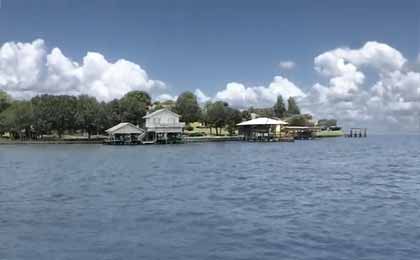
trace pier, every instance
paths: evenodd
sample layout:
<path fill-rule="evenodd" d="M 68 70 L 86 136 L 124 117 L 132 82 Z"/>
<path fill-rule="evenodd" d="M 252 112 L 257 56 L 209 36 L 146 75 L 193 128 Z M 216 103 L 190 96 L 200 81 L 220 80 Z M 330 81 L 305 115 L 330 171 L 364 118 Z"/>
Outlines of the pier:
<path fill-rule="evenodd" d="M 350 138 L 366 138 L 367 136 L 367 128 L 350 128 L 349 133 L 345 135 L 345 137 Z"/>

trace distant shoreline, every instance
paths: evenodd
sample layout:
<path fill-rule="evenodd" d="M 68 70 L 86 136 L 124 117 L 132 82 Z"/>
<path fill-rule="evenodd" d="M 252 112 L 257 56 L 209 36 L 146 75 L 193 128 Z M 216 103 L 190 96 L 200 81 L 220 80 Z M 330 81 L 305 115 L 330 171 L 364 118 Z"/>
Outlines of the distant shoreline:
<path fill-rule="evenodd" d="M 95 140 L 87 141 L 89 140 L 84 141 L 80 140 L 42 140 L 29 140 L 25 141 L 17 140 L 0 140 L 0 145 L 11 145 L 20 144 L 24 145 L 33 144 L 101 144 L 104 142 L 101 140 Z"/>
<path fill-rule="evenodd" d="M 0 139 L 0 145 L 15 145 L 22 144 L 20 145 L 41 144 L 104 144 L 104 140 L 47 140 L 26 140 L 24 141 L 20 140 L 16 140 Z M 241 141 L 243 138 L 240 136 L 202 136 L 200 137 L 185 137 L 184 140 L 185 143 L 211 142 L 235 141 Z"/>

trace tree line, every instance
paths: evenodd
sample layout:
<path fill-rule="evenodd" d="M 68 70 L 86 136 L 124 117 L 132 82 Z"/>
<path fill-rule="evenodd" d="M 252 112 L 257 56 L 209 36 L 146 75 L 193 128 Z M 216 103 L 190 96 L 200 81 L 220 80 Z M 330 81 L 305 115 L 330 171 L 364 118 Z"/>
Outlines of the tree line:
<path fill-rule="evenodd" d="M 105 130 L 121 122 L 130 122 L 136 125 L 143 126 L 144 122 L 143 117 L 149 112 L 165 107 L 181 115 L 181 119 L 188 125 L 193 122 L 202 122 L 205 126 L 215 130 L 216 135 L 220 134 L 223 127 L 232 135 L 236 128 L 236 124 L 242 121 L 251 119 L 251 113 L 256 113 L 261 116 L 277 117 L 281 118 L 299 115 L 301 111 L 293 98 L 288 98 L 288 108 L 280 95 L 272 108 L 262 109 L 251 108 L 243 111 L 230 107 L 228 103 L 220 101 L 208 102 L 200 106 L 195 95 L 191 92 L 187 91 L 183 93 L 174 101 L 152 102 L 151 96 L 143 91 L 133 91 L 129 92 L 121 98 L 106 102 L 100 102 L 94 97 L 83 95 L 78 96 L 64 95 L 39 95 L 27 100 L 14 100 L 5 92 L 0 90 L 0 136 L 6 132 L 10 134 L 11 138 L 17 139 L 22 138 L 41 139 L 46 135 L 56 134 L 60 138 L 66 133 L 86 133 L 89 139 L 94 134 L 103 134 Z"/>

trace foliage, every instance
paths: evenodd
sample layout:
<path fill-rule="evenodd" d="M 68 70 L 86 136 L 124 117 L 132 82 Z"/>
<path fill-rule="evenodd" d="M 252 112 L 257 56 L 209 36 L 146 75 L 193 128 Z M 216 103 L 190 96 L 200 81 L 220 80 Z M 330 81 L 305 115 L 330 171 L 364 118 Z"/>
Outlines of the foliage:
<path fill-rule="evenodd" d="M 251 114 L 249 111 L 245 110 L 241 112 L 241 117 L 243 121 L 247 121 L 252 119 Z"/>
<path fill-rule="evenodd" d="M 76 123 L 79 129 L 85 130 L 88 134 L 88 139 L 90 139 L 91 135 L 94 131 L 98 129 L 100 119 L 98 117 L 100 110 L 99 105 L 96 98 L 87 96 L 86 95 L 82 95 L 78 97 L 76 108 L 77 113 L 76 114 Z"/>
<path fill-rule="evenodd" d="M 240 111 L 230 107 L 227 103 L 220 101 L 213 102 L 215 103 L 208 102 L 205 107 L 203 114 L 205 119 L 205 123 L 211 128 L 216 128 L 216 135 L 220 135 L 222 128 L 226 127 L 230 135 L 233 135 L 236 129 L 236 124 L 242 122 L 242 114 Z"/>
<path fill-rule="evenodd" d="M 308 114 L 303 114 L 305 115 L 295 115 L 291 117 L 286 120 L 289 124 L 291 126 L 313 126 L 312 120 L 312 116 Z"/>
<path fill-rule="evenodd" d="M 197 121 L 200 119 L 201 110 L 197 100 L 197 98 L 192 92 L 186 91 L 179 96 L 176 101 L 175 107 L 175 111 L 179 114 L 181 115 L 181 119 L 188 124 L 192 122 Z"/>
<path fill-rule="evenodd" d="M 31 127 L 33 120 L 33 114 L 32 103 L 28 101 L 14 101 L 11 105 L 0 114 L 0 127 L 2 131 L 7 131 L 11 134 L 13 138 L 19 138 L 25 135 L 30 138 L 31 134 Z"/>
<path fill-rule="evenodd" d="M 300 115 L 300 113 L 301 113 L 299 108 L 294 98 L 293 97 L 289 97 L 288 102 L 288 106 L 287 113 L 289 116 L 296 115 Z"/>
<path fill-rule="evenodd" d="M 143 118 L 146 114 L 151 103 L 151 98 L 149 94 L 143 91 L 131 91 L 126 94 L 119 102 L 120 114 L 120 119 L 123 121 L 131 122 L 136 125 L 143 125 L 144 120 Z"/>
<path fill-rule="evenodd" d="M 1 90 L 0 91 L 0 113 L 4 111 L 6 109 L 12 104 L 12 98 L 5 92 Z"/>
<path fill-rule="evenodd" d="M 43 95 L 34 97 L 31 101 L 34 107 L 34 127 L 36 132 L 41 135 L 52 131 L 53 130 L 57 131 L 60 138 L 65 130 L 74 130 L 78 129 L 76 117 L 77 113 L 77 105 L 78 101 L 76 97 L 67 95 L 61 95 L 57 96 L 51 95 Z"/>
<path fill-rule="evenodd" d="M 226 107 L 226 114 L 227 112 L 226 121 L 227 119 L 226 123 L 227 129 L 229 133 L 229 135 L 234 135 L 235 131 L 237 127 L 236 125 L 242 121 L 242 115 L 240 111 L 229 107 Z"/>
<path fill-rule="evenodd" d="M 249 110 L 250 113 L 254 113 L 258 115 L 258 117 L 273 117 L 275 115 L 272 107 L 268 108 L 255 108 L 251 107 Z"/>
<path fill-rule="evenodd" d="M 328 128 L 328 127 L 337 126 L 337 120 L 335 119 L 320 119 L 317 124 L 318 126 Z"/>
<path fill-rule="evenodd" d="M 277 100 L 273 108 L 275 116 L 279 118 L 282 118 L 286 116 L 286 108 L 284 103 L 283 98 L 280 94 L 277 98 Z"/>

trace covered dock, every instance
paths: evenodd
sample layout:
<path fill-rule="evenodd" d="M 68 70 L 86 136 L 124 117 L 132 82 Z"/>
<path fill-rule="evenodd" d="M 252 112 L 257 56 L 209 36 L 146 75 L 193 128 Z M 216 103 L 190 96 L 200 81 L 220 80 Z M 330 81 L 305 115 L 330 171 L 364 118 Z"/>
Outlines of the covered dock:
<path fill-rule="evenodd" d="M 142 139 L 145 135 L 145 130 L 142 129 L 128 122 L 124 122 L 117 125 L 108 129 L 105 131 L 109 136 L 108 140 L 105 141 L 106 144 L 141 144 L 142 140 Z"/>
<path fill-rule="evenodd" d="M 268 142 L 273 141 L 284 141 L 289 140 L 281 135 L 282 127 L 288 124 L 287 122 L 277 119 L 262 117 L 247 121 L 236 124 L 239 128 L 239 134 L 244 135 L 244 140 L 249 141 L 264 141 Z"/>

